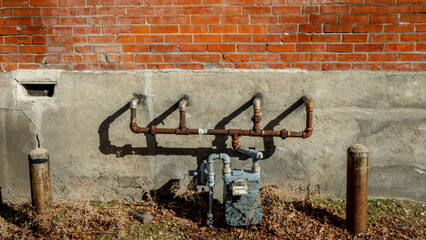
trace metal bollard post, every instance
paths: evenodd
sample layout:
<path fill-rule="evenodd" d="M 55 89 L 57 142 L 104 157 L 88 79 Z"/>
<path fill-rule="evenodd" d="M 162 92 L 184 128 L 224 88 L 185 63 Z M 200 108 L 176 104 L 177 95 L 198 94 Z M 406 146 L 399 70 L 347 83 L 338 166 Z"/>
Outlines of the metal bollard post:
<path fill-rule="evenodd" d="M 43 148 L 38 148 L 31 151 L 28 158 L 29 160 L 30 171 L 31 191 L 32 204 L 38 214 L 42 213 L 45 210 L 51 206 L 52 202 L 52 195 L 50 183 L 50 175 L 49 158 L 49 154 L 47 150 Z"/>
<path fill-rule="evenodd" d="M 367 225 L 367 200 L 368 188 L 367 184 L 368 180 L 368 150 L 366 146 L 359 144 L 354 144 L 347 149 L 347 174 L 346 203 L 346 221 L 348 229 L 355 234 L 358 234 L 366 231 Z"/>

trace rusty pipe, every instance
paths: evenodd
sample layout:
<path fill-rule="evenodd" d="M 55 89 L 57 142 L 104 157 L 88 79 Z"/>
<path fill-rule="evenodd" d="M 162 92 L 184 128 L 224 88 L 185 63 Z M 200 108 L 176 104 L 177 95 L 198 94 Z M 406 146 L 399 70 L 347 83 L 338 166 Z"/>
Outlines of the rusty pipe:
<path fill-rule="evenodd" d="M 305 96 L 304 95 L 303 100 L 305 104 L 307 114 L 306 121 L 306 127 L 304 131 L 303 130 L 302 138 L 307 138 L 311 136 L 312 134 L 313 129 L 312 127 L 313 109 L 313 102 Z"/>
<path fill-rule="evenodd" d="M 257 133 L 258 133 L 261 131 L 260 127 L 260 123 L 262 119 L 260 115 L 261 101 L 262 100 L 258 97 L 255 97 L 253 101 L 253 114 L 252 118 L 253 124 L 253 131 Z"/>
<path fill-rule="evenodd" d="M 180 120 L 179 128 L 182 129 L 186 129 L 186 112 L 187 100 L 183 98 L 182 98 L 180 102 L 179 103 Z"/>
<path fill-rule="evenodd" d="M 367 225 L 367 207 L 368 185 L 368 149 L 364 145 L 358 144 L 354 144 L 347 149 L 347 177 L 346 200 L 346 218 L 347 226 L 355 235 L 366 231 Z"/>
<path fill-rule="evenodd" d="M 52 204 L 52 196 L 50 180 L 49 154 L 47 150 L 43 148 L 38 148 L 31 151 L 28 156 L 30 172 L 31 194 L 32 204 L 38 214 L 41 214 L 49 208 Z"/>

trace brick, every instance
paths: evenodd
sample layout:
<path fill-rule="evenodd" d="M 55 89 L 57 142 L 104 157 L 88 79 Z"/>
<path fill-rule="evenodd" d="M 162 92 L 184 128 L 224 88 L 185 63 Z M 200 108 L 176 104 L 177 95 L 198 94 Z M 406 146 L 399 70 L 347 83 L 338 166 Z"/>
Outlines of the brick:
<path fill-rule="evenodd" d="M 242 7 L 240 6 L 234 6 L 229 5 L 225 6 L 214 6 L 213 9 L 213 14 L 242 14 Z"/>
<path fill-rule="evenodd" d="M 308 4 L 309 2 L 309 0 L 286 0 L 286 3 L 289 5 L 299 5 Z"/>
<path fill-rule="evenodd" d="M 28 45 L 26 46 L 19 46 L 19 53 L 46 53 L 46 48 L 45 46 L 37 45 Z"/>
<path fill-rule="evenodd" d="M 380 71 L 381 69 L 381 64 L 377 63 L 353 63 L 352 65 L 352 69 L 355 70 L 365 70 L 376 71 Z"/>
<path fill-rule="evenodd" d="M 283 34 L 281 37 L 281 42 L 285 43 L 296 42 L 298 41 L 298 36 L 295 34 Z M 271 39 L 269 39 L 275 35 L 268 35 L 269 38 L 268 38 L 266 42 L 279 42 L 279 40 L 275 41 L 274 41 Z M 253 37 L 253 42 L 258 36 L 260 35 L 256 35 L 254 36 Z"/>
<path fill-rule="evenodd" d="M 378 52 L 383 51 L 383 44 L 355 44 L 355 51 L 358 52 Z"/>
<path fill-rule="evenodd" d="M 95 48 L 95 52 L 103 52 L 107 53 L 112 52 L 121 52 L 121 48 L 122 49 L 120 45 L 96 45 Z"/>
<path fill-rule="evenodd" d="M 426 21 L 426 15 L 424 14 L 410 14 L 408 15 L 400 15 L 400 22 L 420 23 L 425 23 Z"/>
<path fill-rule="evenodd" d="M 175 4 L 178 5 L 201 5 L 201 0 L 178 0 L 174 1 Z"/>
<path fill-rule="evenodd" d="M 101 15 L 125 15 L 126 13 L 126 8 L 124 7 L 119 7 L 116 6 L 112 7 L 99 7 L 98 10 L 98 14 Z M 127 14 L 130 15 L 132 14 Z"/>
<path fill-rule="evenodd" d="M 80 55 L 71 54 L 69 55 L 63 55 L 63 62 L 82 62 L 82 59 Z"/>
<path fill-rule="evenodd" d="M 109 25 L 116 24 L 116 17 L 112 16 L 101 16 L 103 17 L 92 16 L 90 19 L 90 24 L 93 25 Z"/>
<path fill-rule="evenodd" d="M 396 53 L 369 53 L 368 56 L 368 60 L 374 62 L 392 61 L 397 61 L 398 57 Z"/>
<path fill-rule="evenodd" d="M 3 0 L 3 7 L 25 7 L 29 6 L 29 0 Z"/>
<path fill-rule="evenodd" d="M 151 47 L 151 52 L 177 52 L 178 50 L 178 45 L 176 44 L 152 44 Z"/>
<path fill-rule="evenodd" d="M 426 34 L 401 34 L 400 37 L 400 41 L 403 42 L 426 42 Z"/>
<path fill-rule="evenodd" d="M 237 63 L 234 65 L 236 69 L 261 69 L 263 65 L 260 63 Z"/>
<path fill-rule="evenodd" d="M 192 35 L 166 35 L 165 38 L 165 42 L 168 43 L 191 43 L 192 41 Z"/>
<path fill-rule="evenodd" d="M 173 4 L 173 0 L 145 0 L 145 4 L 148 5 L 171 5 Z"/>
<path fill-rule="evenodd" d="M 312 42 L 340 42 L 340 35 L 338 34 L 329 34 L 319 35 L 316 34 L 312 35 Z"/>
<path fill-rule="evenodd" d="M 87 25 L 88 23 L 87 17 L 61 17 L 60 20 L 61 25 Z"/>
<path fill-rule="evenodd" d="M 226 0 L 203 0 L 203 4 L 206 5 L 213 5 L 222 4 L 226 4 Z"/>
<path fill-rule="evenodd" d="M 70 15 L 73 16 L 84 16 L 91 15 L 91 8 L 71 8 L 70 11 Z"/>
<path fill-rule="evenodd" d="M 324 27 L 324 33 L 349 33 L 353 31 L 353 29 L 352 24 L 325 24 Z"/>
<path fill-rule="evenodd" d="M 163 62 L 163 55 L 161 54 L 136 54 L 135 61 L 138 62 Z"/>
<path fill-rule="evenodd" d="M 262 65 L 269 69 L 284 69 L 291 68 L 291 64 L 287 63 L 267 63 Z"/>
<path fill-rule="evenodd" d="M 88 70 L 99 70 L 100 68 L 100 64 L 98 63 L 92 63 L 90 64 L 75 64 L 74 66 L 74 70 L 81 70 L 79 71 Z"/>
<path fill-rule="evenodd" d="M 216 62 L 220 61 L 221 57 L 219 54 L 194 54 L 192 55 L 193 61 L 206 62 Z"/>
<path fill-rule="evenodd" d="M 399 36 L 396 34 L 370 34 L 370 42 L 384 42 L 382 43 L 391 42 L 398 42 L 399 40 Z"/>
<path fill-rule="evenodd" d="M 339 23 L 368 23 L 368 16 L 366 15 L 339 15 L 339 20 L 338 18 Z"/>
<path fill-rule="evenodd" d="M 237 25 L 209 25 L 209 33 L 236 33 L 237 31 Z"/>
<path fill-rule="evenodd" d="M 416 24 L 416 32 L 426 32 L 426 24 Z"/>
<path fill-rule="evenodd" d="M 75 47 L 75 51 L 81 53 L 93 52 L 93 46 L 91 45 L 76 45 Z"/>
<path fill-rule="evenodd" d="M 322 5 L 320 9 L 320 13 L 334 13 L 338 14 L 349 13 L 350 11 L 350 6 L 348 5 Z"/>
<path fill-rule="evenodd" d="M 383 63 L 382 68 L 385 71 L 410 71 L 411 69 L 411 64 L 409 63 Z"/>
<path fill-rule="evenodd" d="M 250 16 L 250 23 L 254 24 L 267 23 L 277 23 L 278 21 L 278 16 L 273 16 L 257 15 L 254 15 Z"/>
<path fill-rule="evenodd" d="M 86 1 L 84 0 L 58 0 L 58 5 L 62 7 L 81 7 L 86 5 Z"/>
<path fill-rule="evenodd" d="M 208 31 L 208 25 L 181 25 L 180 28 L 180 32 L 183 33 L 207 33 Z"/>
<path fill-rule="evenodd" d="M 414 30 L 414 25 L 412 24 L 396 24 L 392 25 L 385 25 L 384 30 L 386 32 L 413 32 Z"/>
<path fill-rule="evenodd" d="M 101 57 L 104 55 L 98 54 L 83 54 L 82 56 L 83 62 L 99 62 L 105 60 Z"/>
<path fill-rule="evenodd" d="M 18 68 L 17 64 L 1 64 L 2 71 L 3 70 L 7 72 L 8 72 L 18 69 Z"/>
<path fill-rule="evenodd" d="M 252 61 L 255 62 L 279 62 L 280 60 L 280 54 L 252 54 Z"/>
<path fill-rule="evenodd" d="M 117 43 L 135 43 L 136 41 L 135 42 L 136 38 L 135 35 L 117 35 L 117 40 L 116 38 Z"/>
<path fill-rule="evenodd" d="M 266 33 L 267 31 L 267 26 L 265 25 L 238 25 L 238 33 Z"/>
<path fill-rule="evenodd" d="M 299 27 L 299 32 L 315 32 L 317 33 L 322 32 L 322 26 L 319 24 L 314 25 L 312 24 L 301 24 Z"/>
<path fill-rule="evenodd" d="M 211 6 L 188 6 L 184 8 L 184 14 L 190 15 L 193 14 L 213 14 L 213 7 Z"/>
<path fill-rule="evenodd" d="M 347 62 L 354 62 L 358 61 L 358 62 L 362 61 L 366 61 L 367 59 L 367 54 L 360 54 L 349 53 L 345 54 L 338 54 L 338 61 Z"/>
<path fill-rule="evenodd" d="M 14 17 L 12 18 L 5 18 L 4 20 L 4 24 L 7 25 L 31 25 L 32 23 L 32 19 L 29 17 L 20 17 L 18 18 Z"/>
<path fill-rule="evenodd" d="M 123 45 L 123 52 L 149 52 L 150 50 L 150 46 L 146 44 L 140 45 L 130 44 L 132 45 Z"/>
<path fill-rule="evenodd" d="M 426 5 L 415 5 L 413 6 L 413 10 L 412 12 L 415 13 L 426 13 Z M 405 6 L 411 6 L 409 5 L 402 5 Z M 406 12 L 406 13 L 410 13 L 410 12 Z"/>
<path fill-rule="evenodd" d="M 46 37 L 44 36 L 32 36 L 32 44 L 46 44 Z"/>
<path fill-rule="evenodd" d="M 353 50 L 353 45 L 351 44 L 327 44 L 327 51 L 332 52 L 352 52 Z"/>
<path fill-rule="evenodd" d="M 426 3 L 426 0 L 397 0 L 398 2 L 398 4 L 403 3 L 413 3 L 417 4 L 422 3 Z"/>
<path fill-rule="evenodd" d="M 164 35 L 136 35 L 136 43 L 163 43 L 164 41 Z"/>
<path fill-rule="evenodd" d="M 179 51 L 182 52 L 206 52 L 207 50 L 207 44 L 179 44 Z"/>
<path fill-rule="evenodd" d="M 135 26 L 123 25 L 117 25 L 115 26 L 103 26 L 102 28 L 103 30 L 103 34 L 120 34 L 132 32 L 133 33 L 138 33 L 137 31 L 131 28 Z M 146 31 L 143 31 L 143 33 L 146 33 Z M 145 27 L 147 26 L 142 26 Z"/>
<path fill-rule="evenodd" d="M 298 42 L 311 42 L 312 40 L 312 35 L 310 34 L 298 34 L 297 38 L 298 37 L 297 43 Z"/>
<path fill-rule="evenodd" d="M 147 69 L 172 69 L 174 68 L 174 64 L 147 64 Z"/>
<path fill-rule="evenodd" d="M 161 18 L 163 17 L 159 16 L 148 16 L 146 19 L 147 24 L 161 24 Z"/>
<path fill-rule="evenodd" d="M 116 5 L 143 5 L 145 3 L 144 0 L 116 0 Z"/>
<path fill-rule="evenodd" d="M 266 52 L 266 44 L 238 44 L 237 47 L 237 51 L 240 52 Z"/>
<path fill-rule="evenodd" d="M 113 35 L 102 35 L 98 36 L 88 36 L 88 42 L 91 43 L 111 43 L 115 42 L 115 36 Z"/>
<path fill-rule="evenodd" d="M 327 71 L 332 71 L 349 70 L 351 68 L 351 64 L 349 63 L 323 63 L 322 66 L 322 70 Z"/>
<path fill-rule="evenodd" d="M 61 18 L 55 17 L 33 17 L 33 26 L 40 26 L 57 25 L 61 25 Z"/>
<path fill-rule="evenodd" d="M 281 15 L 279 18 L 279 22 L 282 23 L 308 23 L 309 21 L 309 16 L 307 15 L 302 15 L 298 14 L 300 15 Z"/>
<path fill-rule="evenodd" d="M 208 52 L 235 52 L 236 50 L 236 44 L 208 44 L 207 48 L 208 50 Z"/>
<path fill-rule="evenodd" d="M 412 63 L 412 71 L 426 71 L 426 63 Z"/>
<path fill-rule="evenodd" d="M 307 14 L 314 13 L 319 13 L 319 6 L 315 6 L 315 5 L 313 6 L 302 6 L 302 13 L 309 13 Z"/>
<path fill-rule="evenodd" d="M 411 13 L 412 11 L 412 6 L 410 5 L 394 5 L 388 6 L 384 5 L 382 8 L 382 12 L 383 14 L 398 13 Z"/>
<path fill-rule="evenodd" d="M 281 61 L 284 62 L 296 62 L 305 61 L 309 61 L 309 54 L 281 54 Z"/>
<path fill-rule="evenodd" d="M 110 62 L 134 62 L 135 57 L 134 56 L 133 54 L 119 54 L 113 53 L 111 54 L 107 54 L 107 61 Z"/>
<path fill-rule="evenodd" d="M 136 16 L 119 16 L 117 19 L 119 24 L 145 24 L 146 17 Z"/>
<path fill-rule="evenodd" d="M 242 5 L 255 4 L 256 0 L 227 0 L 227 4 L 240 4 Z"/>
<path fill-rule="evenodd" d="M 13 9 L 13 15 L 16 16 L 40 16 L 41 14 L 41 9 L 39 8 L 17 8 Z"/>
<path fill-rule="evenodd" d="M 71 27 L 52 27 L 48 26 L 46 29 L 46 34 L 51 35 L 69 35 L 73 34 L 73 28 Z"/>
<path fill-rule="evenodd" d="M 44 16 L 69 16 L 70 14 L 70 10 L 67 8 L 42 8 L 41 15 Z"/>
<path fill-rule="evenodd" d="M 19 64 L 18 67 L 20 69 L 37 69 L 41 66 L 38 64 Z"/>
<path fill-rule="evenodd" d="M 176 62 L 175 67 L 179 69 L 198 70 L 202 70 L 203 68 L 203 64 L 195 63 L 177 63 Z"/>
<path fill-rule="evenodd" d="M 365 0 L 365 3 L 368 4 L 395 4 L 395 1 L 397 0 Z"/>
<path fill-rule="evenodd" d="M 271 33 L 284 33 L 293 32 L 297 32 L 297 24 L 276 24 L 272 25 L 268 25 L 268 32 Z M 320 28 L 321 28 L 320 24 L 319 27 Z"/>
<path fill-rule="evenodd" d="M 396 15 L 383 15 L 379 16 L 375 15 L 371 15 L 370 17 L 369 15 L 369 23 L 394 23 L 398 22 L 398 16 Z"/>
<path fill-rule="evenodd" d="M 73 46 L 68 44 L 66 45 L 48 45 L 46 51 L 48 53 L 72 53 L 73 51 Z"/>
<path fill-rule="evenodd" d="M 381 6 L 356 5 L 353 5 L 352 8 L 351 13 L 354 14 L 381 14 L 382 8 Z"/>
<path fill-rule="evenodd" d="M 146 64 L 136 63 L 119 63 L 118 68 L 120 70 L 135 70 L 146 69 Z"/>
<path fill-rule="evenodd" d="M 212 43 L 218 43 L 222 42 L 222 36 L 220 35 L 209 35 L 205 34 L 207 35 L 194 35 L 194 42 Z"/>
<path fill-rule="evenodd" d="M 296 14 L 301 13 L 301 7 L 299 6 L 273 6 L 272 11 L 273 14 Z"/>
<path fill-rule="evenodd" d="M 305 70 L 321 70 L 321 63 L 293 63 L 293 68 Z"/>
<path fill-rule="evenodd" d="M 368 35 L 366 34 L 344 34 L 343 37 L 342 41 L 345 42 L 356 42 L 354 43 L 362 42 L 366 42 L 367 40 Z"/>
<path fill-rule="evenodd" d="M 224 24 L 244 24 L 249 23 L 249 17 L 246 15 L 226 15 L 221 17 L 221 23 Z"/>
<path fill-rule="evenodd" d="M 272 9 L 271 6 L 243 6 L 243 14 L 270 14 Z"/>
<path fill-rule="evenodd" d="M 151 33 L 178 33 L 179 29 L 177 25 L 161 25 L 157 26 L 153 25 L 155 26 L 151 26 Z"/>
<path fill-rule="evenodd" d="M 326 45 L 324 44 L 297 44 L 297 52 L 321 52 L 325 51 L 326 47 Z"/>
<path fill-rule="evenodd" d="M 101 34 L 101 27 L 99 26 L 74 26 L 74 34 Z"/>
<path fill-rule="evenodd" d="M 311 54 L 310 55 L 310 61 L 336 61 L 337 59 L 337 54 L 333 53 L 313 53 Z"/>
<path fill-rule="evenodd" d="M 296 45 L 294 44 L 267 44 L 267 51 L 270 52 L 295 52 L 296 50 Z"/>
<path fill-rule="evenodd" d="M 236 62 L 246 62 L 250 61 L 250 54 L 223 54 L 222 57 L 223 61 Z"/>
<path fill-rule="evenodd" d="M 219 16 L 211 15 L 194 15 L 192 16 L 191 17 L 191 24 L 218 24 L 219 22 Z"/>
<path fill-rule="evenodd" d="M 362 32 L 360 33 L 364 32 L 368 33 L 375 32 L 383 32 L 383 26 L 381 25 L 356 25 L 354 29 L 354 31 L 355 33 Z"/>
<path fill-rule="evenodd" d="M 189 24 L 190 22 L 190 17 L 188 16 L 162 16 L 162 24 Z"/>
<path fill-rule="evenodd" d="M 311 4 L 333 4 L 333 0 L 311 0 Z"/>
<path fill-rule="evenodd" d="M 399 54 L 399 61 L 419 61 L 423 62 L 426 61 L 426 54 L 418 53 L 403 53 Z"/>
<path fill-rule="evenodd" d="M 390 52 L 401 52 L 414 51 L 414 44 L 402 43 L 404 44 L 400 43 L 402 44 L 386 44 L 385 47 L 385 51 Z"/>
<path fill-rule="evenodd" d="M 310 22 L 313 23 L 337 23 L 337 15 L 310 15 Z"/>
<path fill-rule="evenodd" d="M 32 44 L 31 37 L 27 36 L 7 36 L 4 38 L 5 44 L 12 44 L 16 45 L 25 44 Z"/>
<path fill-rule="evenodd" d="M 182 14 L 184 13 L 184 9 L 183 7 L 175 6 L 165 6 L 163 7 L 155 7 L 155 15 L 177 15 Z"/>
<path fill-rule="evenodd" d="M 364 3 L 364 0 L 334 0 L 334 3 L 337 4 L 360 4 Z"/>
<path fill-rule="evenodd" d="M 5 63 L 5 62 L 14 63 L 29 63 L 34 62 L 34 56 L 33 54 L 27 55 L 21 55 L 23 54 L 17 55 L 10 55 L 11 54 L 7 55 L 1 55 L 0 58 L 0 62 Z M 6 60 L 6 56 L 7 56 L 7 62 Z"/>

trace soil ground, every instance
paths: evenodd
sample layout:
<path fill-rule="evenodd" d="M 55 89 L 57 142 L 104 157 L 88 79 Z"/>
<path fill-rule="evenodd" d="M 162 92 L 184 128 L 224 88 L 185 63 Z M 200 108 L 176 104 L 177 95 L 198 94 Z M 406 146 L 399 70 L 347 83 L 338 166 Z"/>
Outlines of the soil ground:
<path fill-rule="evenodd" d="M 259 225 L 243 227 L 228 227 L 224 220 L 222 204 L 215 202 L 215 227 L 207 228 L 204 224 L 208 206 L 208 202 L 198 192 L 190 191 L 170 197 L 163 198 L 155 196 L 146 201 L 134 202 L 105 202 L 65 203 L 55 205 L 43 215 L 36 215 L 30 204 L 21 204 L 3 203 L 0 208 L 0 239 L 426 239 L 426 205 L 407 201 L 391 200 L 369 200 L 368 205 L 368 227 L 367 232 L 355 236 L 346 229 L 345 222 L 345 200 L 338 201 L 311 199 L 299 199 L 292 197 L 285 191 L 272 186 L 268 186 L 261 189 L 263 218 Z M 128 213 L 135 210 L 142 210 L 151 213 L 154 218 L 151 222 L 144 224 L 135 219 Z"/>

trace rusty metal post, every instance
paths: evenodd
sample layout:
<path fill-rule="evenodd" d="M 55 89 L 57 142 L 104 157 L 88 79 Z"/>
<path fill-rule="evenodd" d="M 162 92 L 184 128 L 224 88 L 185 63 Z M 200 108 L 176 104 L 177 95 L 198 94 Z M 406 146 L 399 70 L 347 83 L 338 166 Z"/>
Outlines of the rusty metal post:
<path fill-rule="evenodd" d="M 348 229 L 355 234 L 357 234 L 365 232 L 367 227 L 367 204 L 368 184 L 367 186 L 368 178 L 368 150 L 366 146 L 359 144 L 354 144 L 347 149 L 347 177 L 346 200 L 346 221 Z"/>
<path fill-rule="evenodd" d="M 28 156 L 29 162 L 30 171 L 31 191 L 32 204 L 38 214 L 39 214 L 46 210 L 51 206 L 52 202 L 52 195 L 50 183 L 50 175 L 49 158 L 49 154 L 47 150 L 43 148 L 38 148 L 31 151 Z"/>

